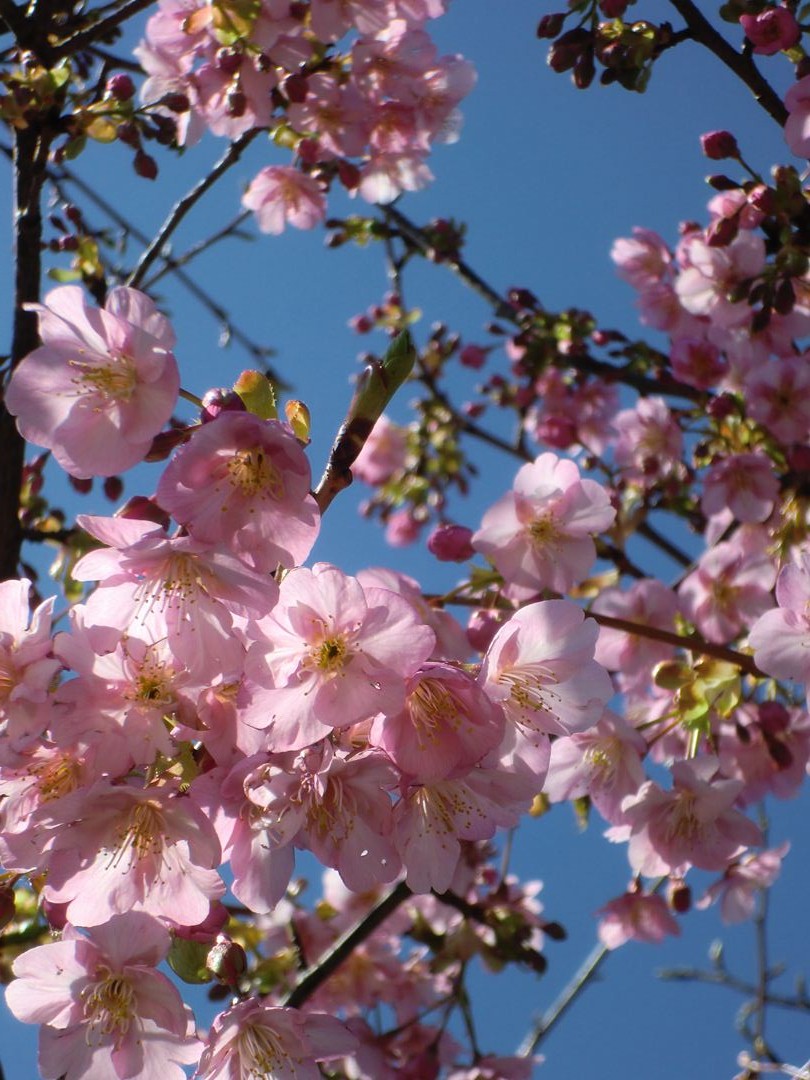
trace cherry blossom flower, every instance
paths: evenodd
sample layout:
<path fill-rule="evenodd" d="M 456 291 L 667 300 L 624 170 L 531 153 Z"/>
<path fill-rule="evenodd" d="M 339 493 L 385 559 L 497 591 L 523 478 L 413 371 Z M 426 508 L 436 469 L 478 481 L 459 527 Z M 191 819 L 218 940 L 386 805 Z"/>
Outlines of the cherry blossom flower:
<path fill-rule="evenodd" d="M 5 989 L 8 1008 L 21 1021 L 46 1025 L 41 1030 L 39 1059 L 41 1075 L 48 1080 L 74 1080 L 141 1077 L 145 1080 L 182 1080 L 187 1074 L 182 1066 L 196 1063 L 202 1046 L 189 1031 L 194 1025 L 176 987 L 155 968 L 167 955 L 171 941 L 167 929 L 143 912 L 127 912 L 112 917 L 105 925 L 92 928 L 85 937 L 68 924 L 63 931 L 62 940 L 30 949 L 13 961 L 14 981 Z"/>
<path fill-rule="evenodd" d="M 682 305 L 690 314 L 708 317 L 719 326 L 732 327 L 750 321 L 752 314 L 751 308 L 747 303 L 730 301 L 729 295 L 737 284 L 761 273 L 765 265 L 765 247 L 762 235 L 744 229 L 730 244 L 723 247 L 711 246 L 702 234 L 694 234 L 686 239 L 685 244 L 689 265 L 679 273 L 675 287 Z"/>
<path fill-rule="evenodd" d="M 619 276 L 637 289 L 641 289 L 659 282 L 669 273 L 672 257 L 663 239 L 656 233 L 651 230 L 634 226 L 632 238 L 620 238 L 615 241 L 611 250 L 611 258 L 616 265 Z"/>
<path fill-rule="evenodd" d="M 729 924 L 745 921 L 754 915 L 758 896 L 762 890 L 771 886 L 780 874 L 782 861 L 791 846 L 786 842 L 777 847 L 746 856 L 729 866 L 721 879 L 710 886 L 705 894 L 694 905 L 699 909 L 705 909 L 719 900 L 721 916 L 724 923 Z"/>
<path fill-rule="evenodd" d="M 503 735 L 504 717 L 499 705 L 492 702 L 470 673 L 450 665 L 430 661 L 409 679 L 403 710 L 386 712 L 373 720 L 369 733 L 369 743 L 382 748 L 400 770 L 411 778 L 425 782 L 462 775 L 499 744 Z"/>
<path fill-rule="evenodd" d="M 605 947 L 612 950 L 631 940 L 657 944 L 668 935 L 681 935 L 680 927 L 661 896 L 654 894 L 645 894 L 637 890 L 631 890 L 620 897 L 610 901 L 599 910 L 598 937 Z"/>
<path fill-rule="evenodd" d="M 518 598 L 527 598 L 545 587 L 565 592 L 585 576 L 594 560 L 596 553 L 592 535 L 607 529 L 616 517 L 607 492 L 594 481 L 582 478 L 575 463 L 551 453 L 544 453 L 518 470 L 513 488 L 485 513 L 480 529 L 473 535 L 473 547 L 492 560 Z"/>
<path fill-rule="evenodd" d="M 528 605 L 517 612 L 497 631 L 483 660 L 479 678 L 489 697 L 503 708 L 507 721 L 507 735 L 502 749 L 515 749 L 519 756 L 535 760 L 538 749 L 544 758 L 539 777 L 541 783 L 547 762 L 549 735 L 565 735 L 584 730 L 597 722 L 613 691 L 609 675 L 592 657 L 599 629 L 592 620 L 586 620 L 580 608 L 566 600 L 553 600 Z"/>
<path fill-rule="evenodd" d="M 299 749 L 317 742 L 335 728 L 342 728 L 381 712 L 397 712 L 405 698 L 405 681 L 431 653 L 435 638 L 428 627 L 421 626 L 412 607 L 393 593 L 373 587 L 364 590 L 357 580 L 322 562 L 312 569 L 298 568 L 286 576 L 281 586 L 278 604 L 268 617 L 255 625 L 258 638 L 247 654 L 246 685 L 251 700 L 242 716 L 246 723 L 268 729 L 269 749 L 276 751 Z"/>
<path fill-rule="evenodd" d="M 804 76 L 792 85 L 785 96 L 785 106 L 788 112 L 788 118 L 784 127 L 784 133 L 785 139 L 792 153 L 800 158 L 810 157 L 810 76 Z"/>
<path fill-rule="evenodd" d="M 620 618 L 643 626 L 648 625 L 674 631 L 675 617 L 678 611 L 678 600 L 674 591 L 656 579 L 640 579 L 625 590 L 613 587 L 603 590 L 592 604 L 594 613 Z M 647 680 L 651 668 L 657 663 L 674 655 L 674 647 L 637 634 L 632 634 L 607 626 L 601 626 L 595 652 L 595 659 L 607 669 L 621 673 L 622 685 L 637 685 Z"/>
<path fill-rule="evenodd" d="M 404 466 L 407 442 L 405 429 L 391 421 L 384 413 L 376 422 L 351 468 L 353 476 L 365 483 L 374 486 L 385 483 Z"/>
<path fill-rule="evenodd" d="M 326 213 L 326 200 L 320 187 L 314 179 L 291 166 L 271 166 L 263 168 L 249 186 L 242 199 L 243 206 L 255 213 L 260 230 L 266 233 L 281 234 L 288 223 L 299 229 L 311 229 L 324 220 Z"/>
<path fill-rule="evenodd" d="M 156 494 L 159 504 L 187 529 L 192 537 L 207 544 L 224 543 L 259 570 L 274 571 L 279 566 L 292 567 L 306 560 L 317 537 L 320 516 L 309 490 L 311 481 L 309 463 L 299 442 L 285 424 L 240 412 L 225 412 L 198 429 L 188 443 L 176 452 L 159 481 Z"/>
<path fill-rule="evenodd" d="M 763 543 L 754 541 L 744 545 L 738 536 L 733 541 L 719 543 L 702 555 L 695 570 L 684 579 L 679 588 L 678 593 L 683 612 L 709 641 L 722 643 L 732 640 L 774 604 L 770 593 L 777 577 L 773 559 L 765 552 Z"/>
<path fill-rule="evenodd" d="M 770 460 L 764 453 L 757 451 L 730 455 L 712 464 L 705 476 L 701 507 L 704 513 L 710 517 L 728 508 L 737 520 L 744 523 L 756 523 L 765 521 L 771 513 L 779 491 L 779 483 Z"/>
<path fill-rule="evenodd" d="M 62 665 L 52 654 L 50 633 L 53 598 L 43 601 L 29 617 L 30 579 L 0 582 L 0 728 L 5 740 L 15 744 L 40 735 L 48 725 L 48 712 L 40 708 L 46 702 L 50 683 Z"/>
<path fill-rule="evenodd" d="M 78 791 L 53 804 L 51 827 L 58 830 L 48 864 L 49 875 L 43 895 L 50 903 L 67 903 L 67 919 L 81 926 L 98 926 L 116 914 L 128 911 L 145 911 L 156 917 L 195 926 L 208 916 L 211 901 L 224 895 L 225 885 L 213 868 L 220 863 L 220 845 L 210 823 L 188 798 L 181 797 L 170 787 L 153 787 L 144 789 L 101 781 L 86 791 Z"/>
<path fill-rule="evenodd" d="M 792 11 L 783 6 L 773 6 L 755 14 L 743 14 L 738 17 L 747 39 L 753 44 L 753 53 L 761 55 L 773 55 L 780 51 L 790 49 L 799 42 L 802 32 Z"/>
<path fill-rule="evenodd" d="M 800 551 L 798 561 L 782 568 L 777 579 L 776 589 L 777 609 L 765 612 L 754 624 L 749 635 L 749 642 L 753 649 L 756 663 L 762 670 L 775 677 L 806 683 L 810 682 L 810 553 Z"/>
<path fill-rule="evenodd" d="M 316 1062 L 333 1060 L 353 1051 L 358 1041 L 339 1020 L 321 1013 L 302 1013 L 297 1010 L 269 1005 L 254 997 L 238 1003 L 216 1017 L 213 1022 L 193 1080 L 241 1080 L 249 1076 L 277 1077 L 281 1080 L 319 1080 L 322 1074 Z"/>
<path fill-rule="evenodd" d="M 587 795 L 605 819 L 614 825 L 624 822 L 621 806 L 623 799 L 636 793 L 645 780 L 642 759 L 646 753 L 647 745 L 641 734 L 618 715 L 606 710 L 596 724 L 590 729 L 557 739 L 552 743 L 548 773 L 542 789 L 552 802 L 574 799 Z"/>
<path fill-rule="evenodd" d="M 646 876 L 654 876 L 680 870 L 691 865 L 708 870 L 722 870 L 749 845 L 757 845 L 761 840 L 761 830 L 733 806 L 742 787 L 742 781 L 724 779 L 716 776 L 718 761 L 712 756 L 691 760 L 676 761 L 672 767 L 673 787 L 667 793 L 651 780 L 644 783 L 637 794 L 629 797 L 622 804 L 622 811 L 630 827 L 628 856 L 633 870 Z"/>
<path fill-rule="evenodd" d="M 172 350 L 176 339 L 171 326 L 146 295 L 125 287 L 110 290 L 104 310 L 88 306 L 79 286 L 64 286 L 50 291 L 43 305 L 30 305 L 38 313 L 42 346 L 23 359 L 11 377 L 4 399 L 24 439 L 51 449 L 57 461 L 68 472 L 79 478 L 116 475 L 141 461 L 172 414 L 179 388 L 179 374 Z"/>

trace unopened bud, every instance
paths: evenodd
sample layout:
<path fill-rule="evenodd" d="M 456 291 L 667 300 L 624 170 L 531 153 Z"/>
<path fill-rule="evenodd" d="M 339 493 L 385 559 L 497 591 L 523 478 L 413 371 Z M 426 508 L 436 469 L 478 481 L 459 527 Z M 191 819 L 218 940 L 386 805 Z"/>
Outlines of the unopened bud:
<path fill-rule="evenodd" d="M 701 135 L 700 138 L 702 150 L 705 156 L 711 160 L 720 160 L 728 158 L 738 159 L 740 155 L 736 138 L 732 133 L 726 130 L 716 130 Z"/>
<path fill-rule="evenodd" d="M 223 936 L 217 940 L 209 952 L 206 961 L 206 967 L 219 981 L 230 987 L 236 987 L 247 970 L 248 965 L 246 952 L 240 944 Z"/>
<path fill-rule="evenodd" d="M 118 476 L 109 476 L 104 480 L 103 487 L 104 494 L 109 501 L 116 502 L 120 499 L 124 489 L 124 484 L 122 479 Z"/>
<path fill-rule="evenodd" d="M 427 540 L 427 546 L 430 552 L 440 561 L 455 562 L 464 562 L 474 556 L 474 550 L 471 544 L 472 530 L 464 526 L 449 524 L 444 524 L 436 527 Z"/>
<path fill-rule="evenodd" d="M 136 173 L 141 177 L 152 180 L 156 179 L 158 172 L 158 166 L 154 159 L 140 148 L 136 153 L 133 162 L 133 166 Z"/>
<path fill-rule="evenodd" d="M 566 16 L 566 14 L 557 12 L 544 15 L 540 20 L 537 27 L 537 37 L 543 39 L 552 39 L 557 37 L 562 30 Z"/>
<path fill-rule="evenodd" d="M 106 91 L 108 95 L 122 102 L 130 100 L 135 95 L 135 85 L 130 76 L 124 73 L 120 73 L 111 77 L 106 84 Z"/>

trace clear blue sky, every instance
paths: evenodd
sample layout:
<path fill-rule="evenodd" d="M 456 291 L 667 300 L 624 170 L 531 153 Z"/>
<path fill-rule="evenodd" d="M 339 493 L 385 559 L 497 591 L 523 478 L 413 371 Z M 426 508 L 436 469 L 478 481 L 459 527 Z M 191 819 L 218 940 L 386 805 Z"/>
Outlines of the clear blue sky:
<path fill-rule="evenodd" d="M 592 310 L 603 326 L 637 333 L 632 291 L 615 277 L 608 255 L 612 240 L 640 223 L 674 240 L 680 219 L 704 220 L 706 163 L 697 136 L 716 127 L 735 130 L 746 158 L 763 168 L 788 157 L 779 131 L 731 76 L 695 46 L 684 44 L 659 64 L 645 96 L 597 86 L 584 94 L 545 67 L 545 44 L 535 39 L 535 26 L 546 5 L 524 0 L 456 0 L 448 16 L 433 26 L 443 51 L 464 53 L 478 67 L 479 85 L 464 105 L 465 125 L 459 144 L 439 149 L 430 163 L 437 180 L 429 190 L 406 199 L 402 209 L 418 222 L 451 215 L 469 224 L 467 259 L 497 288 L 529 286 L 548 308 L 575 306 Z M 712 912 L 686 916 L 680 941 L 658 948 L 630 944 L 610 959 L 598 984 L 590 988 L 543 1046 L 549 1060 L 541 1074 L 555 1080 L 642 1078 L 673 1080 L 731 1077 L 741 1041 L 732 1028 L 738 1001 L 728 990 L 659 983 L 652 970 L 674 964 L 703 965 L 709 942 L 719 935 L 749 973 L 754 962 L 751 927 L 724 929 Z M 252 336 L 277 347 L 276 365 L 311 408 L 313 419 L 312 469 L 317 473 L 348 401 L 356 354 L 365 347 L 382 349 L 382 339 L 359 339 L 345 327 L 348 317 L 378 300 L 387 287 L 381 249 L 324 251 L 322 231 L 223 244 L 194 264 L 193 274 Z M 567 943 L 549 943 L 547 976 L 480 976 L 479 1011 L 482 1044 L 500 1053 L 514 1052 L 534 1014 L 547 1007 L 595 941 L 594 910 L 623 890 L 629 876 L 624 849 L 606 844 L 597 815 L 582 835 L 565 807 L 526 825 L 516 845 L 514 866 L 523 876 L 543 879 L 546 913 L 570 929 Z M 178 161 L 160 154 L 161 178 L 154 185 L 132 178 L 127 152 L 117 145 L 92 152 L 75 164 L 150 234 L 175 200 L 225 147 L 211 138 Z M 810 857 L 805 798 L 773 809 L 772 841 L 792 838 L 793 848 L 772 898 L 772 960 L 788 962 L 794 974 L 810 961 L 804 926 Z M 361 493 L 349 491 L 330 510 L 315 554 L 350 571 L 381 563 L 415 574 L 429 589 L 452 587 L 455 570 L 437 565 L 421 548 L 395 552 L 355 512 Z M 174 317 L 184 384 L 194 391 L 231 381 L 248 362 L 236 347 L 218 350 L 216 324 L 167 279 L 164 305 Z M 425 336 L 436 319 L 470 340 L 484 343 L 490 312 L 443 268 L 425 265 L 406 278 L 408 302 L 425 312 L 416 334 Z M 257 145 L 196 209 L 174 243 L 179 252 L 237 211 L 240 194 L 250 176 L 269 160 Z M 12 1023 L 0 1004 L 0 1057 L 8 1080 L 34 1080 L 35 1030 Z M 514 471 L 511 463 L 481 454 L 482 478 L 478 493 L 456 509 L 457 519 L 474 526 Z M 774 1009 L 768 1022 L 773 1041 L 789 1060 L 801 1063 L 810 1052 L 800 1018 L 781 1019 Z M 665 10 L 677 27 L 678 17 L 666 3 L 649 3 L 633 9 L 653 19 Z M 789 66 L 778 56 L 763 64 L 785 81 Z M 79 509 L 107 512 L 104 502 L 90 497 Z M 408 390 L 392 411 L 405 419 Z M 668 568 L 650 562 L 649 570 L 667 574 Z M 8 177 L 3 177 L 3 195 L 8 205 Z M 8 288 L 9 266 L 0 271 Z"/>

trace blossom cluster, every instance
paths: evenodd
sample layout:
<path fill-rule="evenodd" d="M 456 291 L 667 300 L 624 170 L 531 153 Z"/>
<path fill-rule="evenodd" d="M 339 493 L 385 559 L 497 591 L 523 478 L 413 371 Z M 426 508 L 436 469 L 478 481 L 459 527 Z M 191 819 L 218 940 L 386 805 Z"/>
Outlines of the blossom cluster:
<path fill-rule="evenodd" d="M 135 52 L 148 77 L 142 91 L 143 102 L 175 120 L 180 145 L 195 143 L 204 130 L 233 139 L 253 129 L 270 129 L 281 146 L 295 147 L 296 164 L 266 165 L 252 181 L 243 199 L 264 232 L 280 233 L 287 224 L 309 229 L 325 218 L 327 190 L 334 179 L 372 203 L 389 203 L 402 192 L 421 189 L 433 178 L 426 163 L 432 144 L 455 141 L 460 127 L 459 103 L 475 85 L 472 65 L 458 56 L 440 56 L 425 26 L 444 12 L 445 0 L 313 0 L 306 4 L 275 0 L 244 6 L 183 0 L 161 0 L 159 11 L 147 23 L 146 38 Z"/>

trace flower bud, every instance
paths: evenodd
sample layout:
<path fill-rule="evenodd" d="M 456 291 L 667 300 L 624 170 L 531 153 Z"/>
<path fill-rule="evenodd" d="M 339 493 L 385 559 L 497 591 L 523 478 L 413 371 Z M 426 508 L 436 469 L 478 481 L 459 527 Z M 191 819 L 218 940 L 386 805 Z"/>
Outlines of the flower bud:
<path fill-rule="evenodd" d="M 124 73 L 118 73 L 110 78 L 106 85 L 106 91 L 109 96 L 114 98 L 119 101 L 124 102 L 129 100 L 135 95 L 135 84 L 129 75 Z"/>
<path fill-rule="evenodd" d="M 243 947 L 222 934 L 209 952 L 206 961 L 206 967 L 219 981 L 230 987 L 236 987 L 247 970 L 248 965 L 247 956 Z"/>
<path fill-rule="evenodd" d="M 140 148 L 136 153 L 133 162 L 133 166 L 136 173 L 141 177 L 152 180 L 156 179 L 158 172 L 158 168 L 157 164 L 153 158 L 142 150 Z"/>
<path fill-rule="evenodd" d="M 219 416 L 222 412 L 237 411 L 243 412 L 247 410 L 245 403 L 235 390 L 228 388 L 213 388 L 206 392 L 202 400 L 202 409 L 200 417 L 202 423 L 207 423 Z"/>
<path fill-rule="evenodd" d="M 450 524 L 444 524 L 436 527 L 427 540 L 427 546 L 430 552 L 440 561 L 455 562 L 463 562 L 473 557 L 474 553 L 471 543 L 472 531 L 468 528 L 463 526 Z"/>
<path fill-rule="evenodd" d="M 552 39 L 558 36 L 562 30 L 566 16 L 565 13 L 556 12 L 544 15 L 540 20 L 537 27 L 537 37 L 543 39 Z"/>
<path fill-rule="evenodd" d="M 472 344 L 468 344 L 462 348 L 459 354 L 459 359 L 462 365 L 469 368 L 477 370 L 483 367 L 486 361 L 488 350 L 480 346 Z"/>
<path fill-rule="evenodd" d="M 701 135 L 700 139 L 702 150 L 705 156 L 711 160 L 720 160 L 728 158 L 738 159 L 740 155 L 736 138 L 732 133 L 726 130 L 716 130 Z"/>

